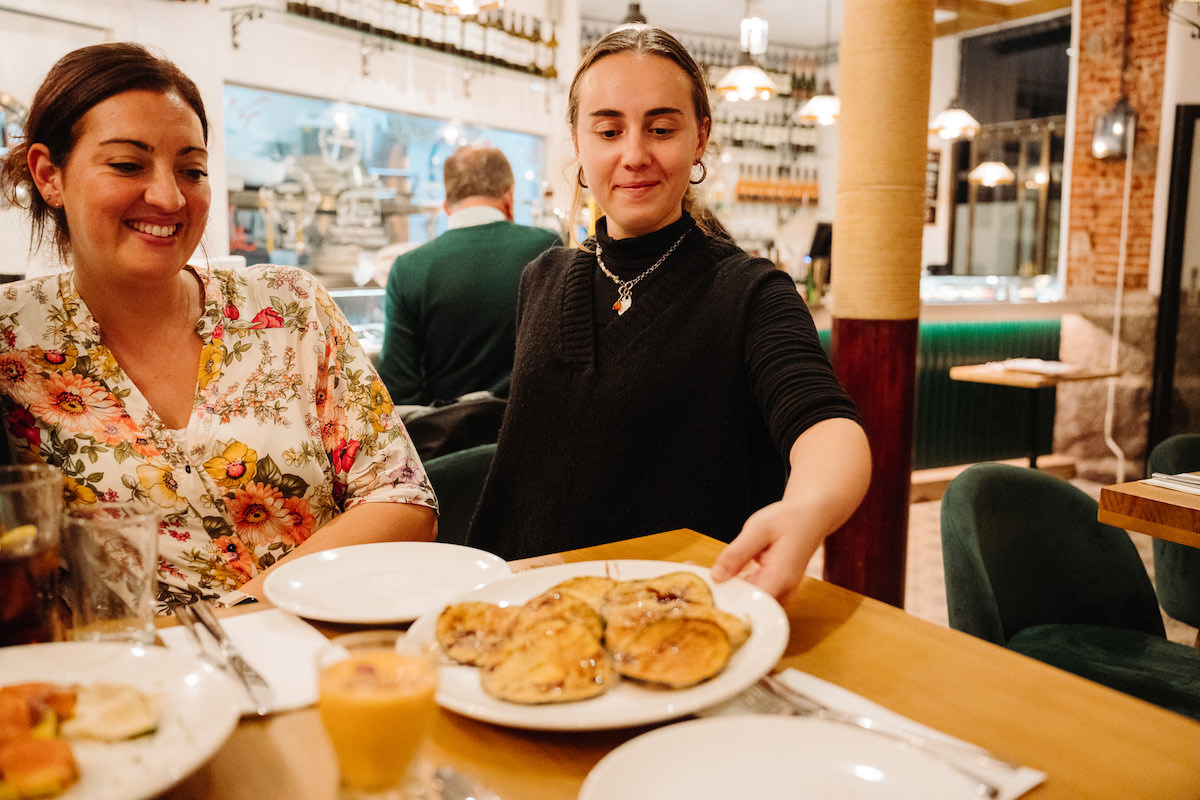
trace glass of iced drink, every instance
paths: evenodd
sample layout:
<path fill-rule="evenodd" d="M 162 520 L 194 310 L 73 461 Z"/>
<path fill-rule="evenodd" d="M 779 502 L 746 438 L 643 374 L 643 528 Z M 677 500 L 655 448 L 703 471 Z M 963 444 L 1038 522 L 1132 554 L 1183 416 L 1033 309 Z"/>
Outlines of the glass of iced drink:
<path fill-rule="evenodd" d="M 0 466 L 0 646 L 56 641 L 64 637 L 64 623 L 58 588 L 60 552 L 60 519 L 63 507 L 63 486 L 61 474 L 56 468 L 42 464 Z"/>
<path fill-rule="evenodd" d="M 344 800 L 403 800 L 420 796 L 419 782 L 413 766 L 434 715 L 438 668 L 436 645 L 415 644 L 405 640 L 402 631 L 366 631 L 336 637 L 318 657 L 318 710 L 336 755 L 340 776 L 340 797 Z"/>

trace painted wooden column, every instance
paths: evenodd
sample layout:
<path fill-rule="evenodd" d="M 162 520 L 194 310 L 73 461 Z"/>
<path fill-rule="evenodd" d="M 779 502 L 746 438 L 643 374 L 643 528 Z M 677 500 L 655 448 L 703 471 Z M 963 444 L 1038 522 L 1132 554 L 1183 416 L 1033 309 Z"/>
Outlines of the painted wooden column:
<path fill-rule="evenodd" d="M 873 476 L 868 495 L 854 516 L 825 542 L 824 578 L 896 606 L 903 606 L 912 457 L 925 175 L 935 0 L 843 0 L 844 20 L 839 49 L 838 91 L 841 101 L 838 129 L 837 180 L 831 263 L 833 294 L 831 343 L 833 365 L 859 408 L 872 446 Z"/>

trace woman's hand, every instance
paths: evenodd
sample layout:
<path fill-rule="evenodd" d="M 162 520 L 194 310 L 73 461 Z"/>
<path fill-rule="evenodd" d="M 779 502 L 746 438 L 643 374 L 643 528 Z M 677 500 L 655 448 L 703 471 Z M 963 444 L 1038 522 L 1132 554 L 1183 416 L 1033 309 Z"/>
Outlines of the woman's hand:
<path fill-rule="evenodd" d="M 816 424 L 797 439 L 790 452 L 791 473 L 782 499 L 759 510 L 750 516 L 740 533 L 721 553 L 710 572 L 718 583 L 738 574 L 781 601 L 799 584 L 812 557 L 827 536 L 847 520 L 865 496 L 870 481 L 871 457 L 865 433 L 857 423 L 847 419 L 829 419 Z"/>

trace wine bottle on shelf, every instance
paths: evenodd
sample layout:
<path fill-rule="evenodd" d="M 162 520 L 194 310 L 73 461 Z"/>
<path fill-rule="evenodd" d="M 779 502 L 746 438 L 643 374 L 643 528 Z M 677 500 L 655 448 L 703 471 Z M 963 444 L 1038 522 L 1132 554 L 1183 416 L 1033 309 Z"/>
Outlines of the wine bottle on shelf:
<path fill-rule="evenodd" d="M 485 29 L 477 15 L 471 15 L 464 18 L 462 28 L 463 35 L 462 46 L 463 56 L 481 61 L 486 59 Z"/>
<path fill-rule="evenodd" d="M 557 50 L 559 44 L 556 35 L 556 24 L 551 22 L 550 37 L 546 44 L 549 55 L 547 66 L 544 73 L 544 77 L 551 79 L 557 78 L 558 72 L 556 68 Z"/>

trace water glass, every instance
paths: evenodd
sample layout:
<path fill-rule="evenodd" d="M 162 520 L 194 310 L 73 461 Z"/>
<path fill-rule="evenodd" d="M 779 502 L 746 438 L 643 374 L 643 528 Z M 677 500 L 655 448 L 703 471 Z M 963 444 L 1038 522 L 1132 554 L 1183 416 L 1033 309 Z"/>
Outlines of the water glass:
<path fill-rule="evenodd" d="M 337 637 L 318 656 L 318 709 L 324 727 L 333 746 L 339 767 L 341 800 L 409 800 L 422 794 L 414 765 L 436 710 L 435 697 L 438 674 L 437 645 L 415 644 L 398 631 L 365 631 Z"/>
<path fill-rule="evenodd" d="M 157 511 L 137 504 L 96 503 L 67 510 L 64 517 L 63 538 L 66 561 L 66 596 L 71 612 L 73 639 L 89 641 L 123 641 L 145 645 L 155 641 L 154 609 L 157 589 L 157 543 L 159 516 Z"/>
<path fill-rule="evenodd" d="M 58 586 L 60 555 L 60 521 L 63 504 L 63 486 L 61 474 L 56 468 L 42 464 L 0 466 L 0 646 L 57 641 L 64 637 L 64 623 Z"/>

